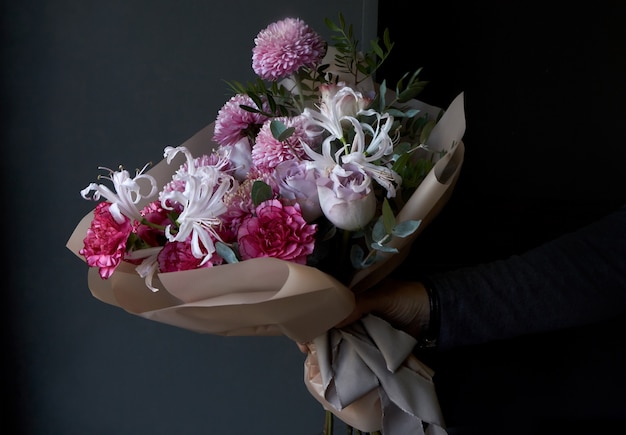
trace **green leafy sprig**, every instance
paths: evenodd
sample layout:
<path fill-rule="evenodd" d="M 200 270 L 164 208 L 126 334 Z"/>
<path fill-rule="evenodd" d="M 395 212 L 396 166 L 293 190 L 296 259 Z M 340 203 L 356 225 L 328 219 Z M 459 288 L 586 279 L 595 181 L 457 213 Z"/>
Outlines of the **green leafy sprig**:
<path fill-rule="evenodd" d="M 349 74 L 353 77 L 353 82 L 357 85 L 375 74 L 390 54 L 394 44 L 389 37 L 389 29 L 384 29 L 382 41 L 383 45 L 381 47 L 379 38 L 370 41 L 370 49 L 365 52 L 359 52 L 359 41 L 355 38 L 352 24 L 347 25 L 342 13 L 339 13 L 339 20 L 338 24 L 327 18 L 325 20 L 326 26 L 337 34 L 331 35 L 331 39 L 338 52 L 335 56 L 335 64 L 339 67 L 341 72 Z"/>

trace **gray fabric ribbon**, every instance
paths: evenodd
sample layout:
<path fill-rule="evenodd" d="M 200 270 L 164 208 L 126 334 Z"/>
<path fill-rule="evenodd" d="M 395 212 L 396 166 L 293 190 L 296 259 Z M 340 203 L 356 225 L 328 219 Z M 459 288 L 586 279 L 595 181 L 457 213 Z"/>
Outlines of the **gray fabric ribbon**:
<path fill-rule="evenodd" d="M 433 372 L 411 354 L 417 340 L 409 335 L 394 328 L 384 320 L 372 315 L 367 315 L 358 322 L 340 329 L 331 329 L 328 333 L 317 337 L 314 341 L 323 388 L 324 399 L 338 411 L 337 415 L 341 418 L 341 410 L 373 390 L 378 390 L 382 415 L 382 431 L 384 435 L 442 435 L 447 434 L 432 379 Z"/>

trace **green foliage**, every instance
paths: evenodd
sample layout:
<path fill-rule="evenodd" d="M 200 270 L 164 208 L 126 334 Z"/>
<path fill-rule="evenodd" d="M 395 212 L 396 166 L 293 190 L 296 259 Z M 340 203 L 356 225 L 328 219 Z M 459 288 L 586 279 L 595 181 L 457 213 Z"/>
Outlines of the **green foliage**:
<path fill-rule="evenodd" d="M 284 141 L 290 137 L 294 133 L 295 129 L 294 127 L 287 128 L 285 124 L 279 121 L 273 120 L 270 123 L 270 129 L 274 138 L 279 141 Z"/>
<path fill-rule="evenodd" d="M 271 187 L 267 184 L 262 181 L 258 180 L 253 183 L 251 190 L 251 198 L 255 206 L 257 206 L 263 202 L 269 200 L 273 198 L 273 193 Z"/>
<path fill-rule="evenodd" d="M 230 264 L 239 262 L 238 255 L 233 248 L 224 243 L 218 240 L 215 244 L 216 252 L 219 256 L 223 258 L 225 262 Z"/>
<path fill-rule="evenodd" d="M 350 257 L 352 265 L 355 269 L 360 269 L 368 267 L 377 261 L 377 252 L 394 254 L 398 253 L 398 249 L 388 245 L 394 237 L 404 238 L 412 235 L 419 227 L 422 221 L 418 220 L 408 220 L 398 223 L 391 206 L 387 199 L 385 198 L 382 205 L 382 213 L 373 225 L 370 232 L 366 231 L 360 232 L 359 237 L 365 238 L 365 244 L 368 248 L 367 256 L 362 246 L 355 244 L 351 246 Z"/>
<path fill-rule="evenodd" d="M 337 34 L 330 36 L 334 46 L 339 53 L 335 56 L 335 63 L 341 72 L 352 75 L 354 83 L 358 84 L 375 74 L 375 73 L 389 56 L 394 44 L 391 41 L 388 29 L 383 32 L 382 47 L 379 38 L 370 41 L 370 49 L 365 52 L 359 52 L 359 42 L 354 35 L 353 26 L 346 24 L 343 14 L 339 13 L 339 22 L 335 23 L 326 17 L 325 22 L 328 28 Z"/>

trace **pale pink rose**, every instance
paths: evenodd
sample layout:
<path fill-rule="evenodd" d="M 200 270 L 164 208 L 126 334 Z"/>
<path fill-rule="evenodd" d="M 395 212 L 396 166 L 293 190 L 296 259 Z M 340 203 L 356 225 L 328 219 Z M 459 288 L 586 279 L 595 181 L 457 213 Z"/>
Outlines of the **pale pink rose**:
<path fill-rule="evenodd" d="M 288 76 L 297 71 L 304 66 L 314 68 L 320 63 L 326 52 L 326 45 L 321 36 L 314 31 L 302 20 L 295 18 L 288 18 L 271 24 L 260 32 L 255 39 L 255 45 L 253 49 L 252 66 L 256 74 L 263 79 L 274 81 Z"/>
<path fill-rule="evenodd" d="M 318 178 L 318 192 L 321 209 L 328 220 L 341 229 L 352 231 L 362 229 L 374 218 L 377 203 L 374 192 L 371 188 L 372 179 L 355 165 L 344 165 L 344 167 L 336 166 L 329 178 L 323 177 Z"/>
<path fill-rule="evenodd" d="M 183 242 L 167 242 L 159 253 L 157 257 L 160 272 L 164 273 L 168 272 L 183 271 L 223 264 L 223 259 L 215 253 L 212 256 L 206 263 L 201 264 L 203 258 L 197 258 L 193 255 L 190 240 Z"/>
<path fill-rule="evenodd" d="M 126 249 L 126 243 L 132 230 L 131 220 L 126 217 L 122 223 L 116 222 L 109 210 L 112 204 L 108 202 L 100 202 L 94 210 L 94 217 L 84 239 L 84 248 L 78 252 L 85 257 L 89 267 L 98 267 L 101 278 L 106 279 L 112 275 L 116 268 L 122 260 Z"/>
<path fill-rule="evenodd" d="M 236 180 L 242 181 L 247 175 L 252 167 L 252 149 L 249 137 L 243 137 L 233 145 L 220 145 L 217 152 L 229 162 L 228 168 Z"/>
<path fill-rule="evenodd" d="M 279 189 L 279 193 L 282 199 L 290 204 L 298 203 L 301 207 L 303 216 L 307 222 L 312 222 L 323 214 L 320 206 L 316 178 L 314 170 L 308 170 L 305 162 L 294 160 L 288 160 L 277 165 L 275 169 L 275 175 Z"/>
<path fill-rule="evenodd" d="M 307 224 L 302 215 L 298 203 L 292 206 L 284 205 L 278 200 L 268 200 L 256 207 L 256 215 L 246 218 L 239 229 L 238 236 L 239 250 L 243 260 L 262 257 L 271 257 L 306 265 L 307 256 L 313 252 L 317 227 L 315 224 Z"/>

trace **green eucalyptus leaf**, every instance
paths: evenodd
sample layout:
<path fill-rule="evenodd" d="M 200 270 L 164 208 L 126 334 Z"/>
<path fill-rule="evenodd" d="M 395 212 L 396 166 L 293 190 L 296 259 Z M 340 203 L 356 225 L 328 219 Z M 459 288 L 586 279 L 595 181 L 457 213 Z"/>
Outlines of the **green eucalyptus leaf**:
<path fill-rule="evenodd" d="M 262 181 L 258 180 L 253 183 L 251 190 L 251 198 L 255 206 L 257 206 L 263 202 L 273 198 L 273 193 L 271 187 L 267 184 Z"/>
<path fill-rule="evenodd" d="M 239 262 L 237 256 L 232 248 L 222 242 L 218 241 L 215 244 L 216 251 L 219 256 L 223 258 L 226 262 L 230 264 Z"/>
<path fill-rule="evenodd" d="M 356 269 L 358 269 L 362 268 L 362 266 L 364 258 L 364 252 L 362 248 L 360 246 L 356 245 L 352 245 L 350 252 L 350 258 L 352 266 Z"/>
<path fill-rule="evenodd" d="M 377 219 L 374 225 L 372 231 L 372 240 L 377 243 L 382 243 L 389 234 L 385 229 L 385 225 L 384 225 L 382 216 Z"/>
<path fill-rule="evenodd" d="M 421 223 L 421 220 L 407 220 L 396 225 L 391 233 L 395 236 L 403 238 L 408 236 L 412 234 L 417 230 Z"/>
<path fill-rule="evenodd" d="M 402 110 L 394 108 L 390 108 L 386 111 L 391 115 L 395 117 L 393 118 L 403 118 L 408 116 Z"/>
<path fill-rule="evenodd" d="M 371 246 L 374 250 L 387 253 L 393 253 L 395 254 L 399 252 L 397 248 L 389 247 L 390 246 L 381 245 L 376 243 L 372 243 Z"/>
<path fill-rule="evenodd" d="M 392 234 L 393 229 L 396 225 L 396 220 L 393 212 L 387 198 L 384 199 L 382 206 L 382 215 L 384 227 L 387 234 Z"/>
<path fill-rule="evenodd" d="M 295 130 L 295 127 L 286 127 L 286 125 L 280 121 L 272 120 L 270 123 L 270 129 L 274 138 L 281 142 L 287 139 L 292 135 Z"/>

